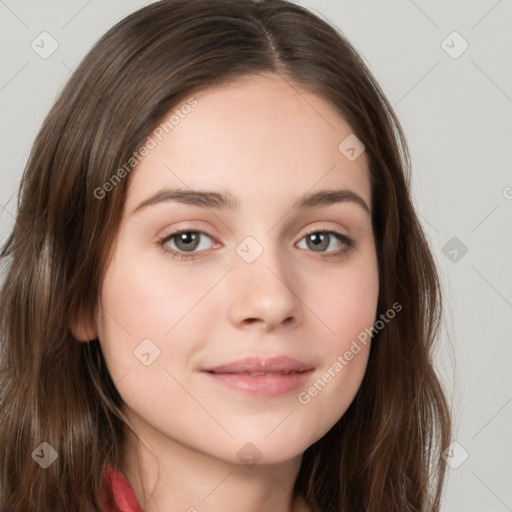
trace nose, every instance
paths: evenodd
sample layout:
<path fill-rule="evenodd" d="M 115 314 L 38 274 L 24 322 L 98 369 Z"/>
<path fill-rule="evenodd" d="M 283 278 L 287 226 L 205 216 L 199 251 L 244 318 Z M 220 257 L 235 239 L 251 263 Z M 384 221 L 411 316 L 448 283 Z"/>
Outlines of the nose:
<path fill-rule="evenodd" d="M 245 328 L 254 325 L 268 331 L 284 326 L 297 326 L 302 322 L 303 310 L 303 303 L 300 296 L 299 283 L 291 267 L 283 261 L 283 256 L 278 254 L 277 249 L 273 251 L 265 249 L 256 261 L 249 263 L 239 258 L 230 277 L 230 294 L 231 300 L 229 310 L 230 319 L 238 327 Z"/>

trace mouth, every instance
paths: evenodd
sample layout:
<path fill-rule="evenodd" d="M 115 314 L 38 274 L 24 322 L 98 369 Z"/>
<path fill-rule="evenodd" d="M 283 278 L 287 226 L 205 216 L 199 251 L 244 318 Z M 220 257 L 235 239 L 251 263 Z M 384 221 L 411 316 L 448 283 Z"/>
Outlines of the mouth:
<path fill-rule="evenodd" d="M 278 396 L 287 394 L 305 385 L 315 368 L 287 356 L 281 356 L 272 358 L 251 357 L 210 368 L 201 370 L 211 381 L 236 391 L 259 396 Z"/>

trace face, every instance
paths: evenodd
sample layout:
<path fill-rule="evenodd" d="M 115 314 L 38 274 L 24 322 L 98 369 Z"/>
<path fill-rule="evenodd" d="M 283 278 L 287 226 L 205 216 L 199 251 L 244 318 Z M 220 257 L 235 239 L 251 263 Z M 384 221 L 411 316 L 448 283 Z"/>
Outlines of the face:
<path fill-rule="evenodd" d="M 132 172 L 121 223 L 101 291 L 101 314 L 97 319 L 98 335 L 110 373 L 125 404 L 123 409 L 156 454 L 183 448 L 235 463 L 251 460 L 262 463 L 276 463 L 300 456 L 306 448 L 323 436 L 342 417 L 358 390 L 366 368 L 369 345 L 356 340 L 375 321 L 378 292 L 378 271 L 371 220 L 370 180 L 365 152 L 354 159 L 354 154 L 338 147 L 352 132 L 349 124 L 320 97 L 289 84 L 275 74 L 246 78 L 193 96 L 193 108 L 182 108 L 171 129 L 154 130 L 145 155 Z M 337 194 L 313 195 L 341 191 Z"/>

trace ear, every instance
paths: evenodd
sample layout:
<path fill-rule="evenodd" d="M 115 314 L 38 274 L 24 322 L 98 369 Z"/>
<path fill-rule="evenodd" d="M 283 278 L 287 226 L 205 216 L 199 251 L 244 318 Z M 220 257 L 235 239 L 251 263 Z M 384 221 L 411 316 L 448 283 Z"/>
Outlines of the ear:
<path fill-rule="evenodd" d="M 82 342 L 88 342 L 97 338 L 97 331 L 92 320 L 89 315 L 84 308 L 81 308 L 78 314 L 74 315 L 70 322 L 70 329 L 74 338 Z"/>

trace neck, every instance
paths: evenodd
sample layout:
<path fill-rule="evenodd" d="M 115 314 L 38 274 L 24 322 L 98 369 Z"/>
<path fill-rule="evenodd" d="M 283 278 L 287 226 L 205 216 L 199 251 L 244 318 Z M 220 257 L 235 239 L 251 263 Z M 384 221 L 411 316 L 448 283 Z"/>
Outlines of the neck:
<path fill-rule="evenodd" d="M 243 510 L 247 512 L 260 512 L 265 509 L 277 512 L 305 512 L 309 510 L 302 498 L 293 499 L 292 490 L 300 468 L 302 455 L 278 464 L 260 464 L 248 465 L 221 460 L 165 437 L 156 438 L 152 437 L 149 448 L 142 443 L 128 430 L 126 442 L 125 458 L 121 470 L 130 483 L 141 507 L 146 512 L 155 512 L 164 510 L 168 512 L 233 512 Z"/>

